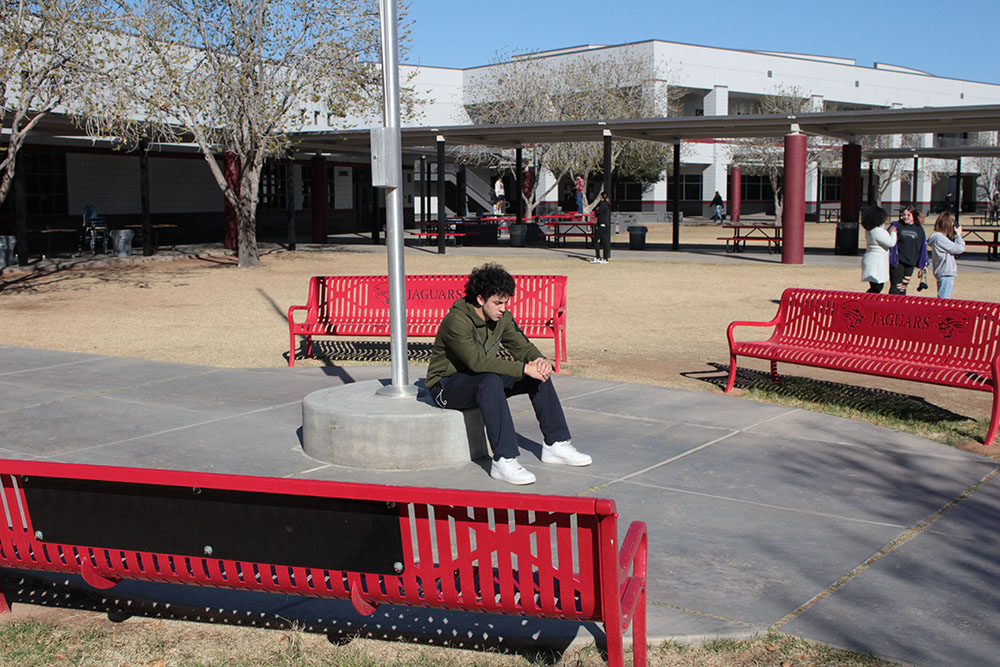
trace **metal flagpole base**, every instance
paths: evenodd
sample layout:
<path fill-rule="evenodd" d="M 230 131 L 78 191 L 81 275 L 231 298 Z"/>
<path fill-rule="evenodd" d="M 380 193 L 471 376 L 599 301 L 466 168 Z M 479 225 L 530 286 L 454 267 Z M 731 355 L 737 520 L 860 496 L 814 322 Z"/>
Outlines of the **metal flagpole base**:
<path fill-rule="evenodd" d="M 418 388 L 414 385 L 410 384 L 398 386 L 390 384 L 391 385 L 384 385 L 374 393 L 378 396 L 390 398 L 415 398 L 418 394 Z"/>

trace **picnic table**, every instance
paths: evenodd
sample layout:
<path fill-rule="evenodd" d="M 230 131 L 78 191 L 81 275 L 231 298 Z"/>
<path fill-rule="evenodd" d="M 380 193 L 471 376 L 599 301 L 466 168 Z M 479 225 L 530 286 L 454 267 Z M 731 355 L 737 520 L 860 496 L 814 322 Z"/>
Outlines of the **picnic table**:
<path fill-rule="evenodd" d="M 569 214 L 554 214 L 542 216 L 536 216 L 535 219 L 553 230 L 545 235 L 553 245 L 565 244 L 566 238 L 584 238 L 589 240 L 593 235 L 593 229 L 596 224 L 596 217 L 592 214 L 567 213 Z"/>
<path fill-rule="evenodd" d="M 722 227 L 728 235 L 716 239 L 726 241 L 726 252 L 740 252 L 745 250 L 747 242 L 767 242 L 769 253 L 780 252 L 781 248 L 782 226 L 769 223 L 745 223 L 743 224 L 727 224 Z"/>
<path fill-rule="evenodd" d="M 967 246 L 985 246 L 987 250 L 987 260 L 994 261 L 1000 260 L 1000 225 L 983 225 L 981 226 L 962 226 L 961 229 L 963 237 Z"/>

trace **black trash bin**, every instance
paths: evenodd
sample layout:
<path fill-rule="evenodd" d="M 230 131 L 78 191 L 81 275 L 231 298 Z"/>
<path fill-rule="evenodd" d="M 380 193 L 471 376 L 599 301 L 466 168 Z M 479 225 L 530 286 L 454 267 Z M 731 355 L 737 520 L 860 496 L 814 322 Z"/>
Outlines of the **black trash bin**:
<path fill-rule="evenodd" d="M 835 246 L 835 254 L 852 256 L 858 254 L 859 244 L 859 222 L 842 221 L 837 223 Z"/>
<path fill-rule="evenodd" d="M 487 222 L 485 223 L 467 223 L 461 228 L 466 234 L 463 245 L 470 246 L 494 246 L 498 245 L 498 228 L 496 224 Z"/>
<path fill-rule="evenodd" d="M 515 247 L 524 247 L 526 243 L 527 229 L 527 224 L 510 223 L 509 228 L 510 246 Z"/>
<path fill-rule="evenodd" d="M 626 228 L 629 233 L 629 248 L 632 250 L 641 250 L 645 249 L 646 235 L 649 229 L 645 226 L 630 226 Z"/>

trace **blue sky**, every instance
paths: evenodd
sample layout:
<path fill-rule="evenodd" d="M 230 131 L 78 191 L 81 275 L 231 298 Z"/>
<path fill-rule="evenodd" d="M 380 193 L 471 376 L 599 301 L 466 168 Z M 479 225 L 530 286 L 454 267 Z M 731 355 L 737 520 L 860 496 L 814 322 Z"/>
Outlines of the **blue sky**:
<path fill-rule="evenodd" d="M 821 0 L 815 3 L 808 0 L 711 0 L 679 2 L 671 0 L 620 0 L 616 3 L 587 0 L 509 0 L 490 2 L 479 0 L 411 0 L 409 16 L 414 22 L 410 51 L 402 60 L 407 63 L 460 68 L 490 63 L 498 53 L 517 53 L 587 44 L 614 44 L 655 39 L 735 49 L 785 51 L 851 58 L 864 67 L 876 61 L 916 68 L 940 76 L 1000 84 L 1000 3 L 995 0 L 966 0 L 960 3 L 920 0 Z"/>

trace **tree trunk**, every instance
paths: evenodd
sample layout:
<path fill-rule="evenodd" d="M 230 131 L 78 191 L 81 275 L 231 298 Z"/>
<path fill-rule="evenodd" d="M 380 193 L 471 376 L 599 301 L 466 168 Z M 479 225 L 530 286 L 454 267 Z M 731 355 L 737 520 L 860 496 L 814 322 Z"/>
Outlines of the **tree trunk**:
<path fill-rule="evenodd" d="M 261 265 L 256 237 L 256 225 L 257 195 L 260 175 L 262 164 L 251 164 L 243 166 L 240 183 L 239 205 L 236 209 L 239 223 L 238 264 L 240 268 L 253 268 Z"/>

